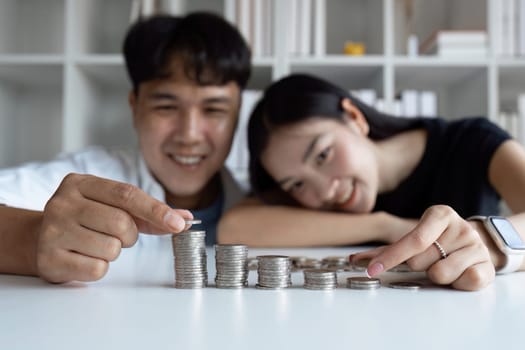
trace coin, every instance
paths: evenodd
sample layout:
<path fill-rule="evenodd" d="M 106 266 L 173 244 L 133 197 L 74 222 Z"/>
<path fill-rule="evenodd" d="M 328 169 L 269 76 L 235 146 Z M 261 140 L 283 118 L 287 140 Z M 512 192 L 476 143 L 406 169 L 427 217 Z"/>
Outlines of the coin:
<path fill-rule="evenodd" d="M 242 288 L 247 286 L 247 279 L 248 275 L 247 264 L 248 247 L 246 245 L 236 244 L 216 244 L 215 247 L 216 271 L 216 276 L 215 280 L 217 288 Z"/>
<path fill-rule="evenodd" d="M 189 220 L 185 220 L 185 224 L 188 225 L 193 225 L 200 224 L 203 222 L 199 219 L 193 219 Z"/>
<path fill-rule="evenodd" d="M 173 249 L 175 264 L 175 288 L 202 288 L 206 287 L 208 282 L 207 267 L 207 257 L 205 243 L 205 231 L 188 230 L 172 236 Z"/>
<path fill-rule="evenodd" d="M 387 285 L 391 288 L 398 289 L 400 289 L 417 290 L 421 288 L 422 284 L 418 282 L 410 281 L 399 281 L 395 282 L 391 282 Z"/>
<path fill-rule="evenodd" d="M 326 257 L 321 260 L 322 266 L 324 268 L 330 269 L 334 271 L 341 271 L 349 267 L 349 262 L 347 257 L 345 256 L 328 256 L 330 257 Z"/>
<path fill-rule="evenodd" d="M 356 271 L 362 272 L 366 271 L 367 268 L 371 260 L 370 258 L 363 258 L 365 259 L 355 260 L 357 261 L 352 261 L 351 265 L 353 270 Z"/>
<path fill-rule="evenodd" d="M 256 287 L 260 289 L 275 289 L 286 288 L 291 285 L 291 262 L 289 256 L 275 255 L 265 255 L 257 257 L 258 261 L 258 266 L 257 270 L 258 274 L 258 282 Z"/>
<path fill-rule="evenodd" d="M 380 280 L 376 278 L 360 277 L 348 277 L 347 280 L 347 288 L 356 289 L 376 289 L 381 287 L 381 282 Z"/>
<path fill-rule="evenodd" d="M 307 269 L 303 271 L 304 275 L 304 288 L 312 290 L 331 290 L 337 288 L 337 275 L 335 271 L 328 269 Z"/>
<path fill-rule="evenodd" d="M 402 263 L 394 267 L 389 270 L 391 272 L 398 272 L 403 273 L 408 272 L 412 272 L 412 270 L 406 262 L 404 263 Z"/>

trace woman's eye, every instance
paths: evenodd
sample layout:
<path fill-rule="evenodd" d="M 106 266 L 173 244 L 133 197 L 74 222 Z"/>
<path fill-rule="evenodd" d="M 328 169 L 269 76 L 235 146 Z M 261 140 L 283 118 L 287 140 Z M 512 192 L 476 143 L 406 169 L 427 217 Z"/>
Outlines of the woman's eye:
<path fill-rule="evenodd" d="M 331 147 L 329 147 L 325 149 L 317 155 L 316 160 L 317 165 L 320 165 L 324 163 L 330 154 L 331 150 Z"/>
<path fill-rule="evenodd" d="M 294 183 L 293 183 L 290 189 L 292 191 L 296 191 L 300 190 L 303 186 L 303 182 L 302 181 L 298 181 Z"/>

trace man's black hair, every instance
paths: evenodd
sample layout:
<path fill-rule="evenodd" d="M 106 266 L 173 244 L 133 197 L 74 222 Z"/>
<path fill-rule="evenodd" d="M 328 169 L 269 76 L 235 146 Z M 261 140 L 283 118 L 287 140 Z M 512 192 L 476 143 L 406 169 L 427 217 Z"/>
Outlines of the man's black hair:
<path fill-rule="evenodd" d="M 206 12 L 197 12 L 181 17 L 159 15 L 138 21 L 128 30 L 123 47 L 123 51 L 127 70 L 136 93 L 141 83 L 152 80 L 167 77 L 170 73 L 169 66 L 173 58 L 177 57 L 182 65 L 183 71 L 189 79 L 196 81 L 200 85 L 223 85 L 231 81 L 236 82 L 242 90 L 246 85 L 251 73 L 251 55 L 249 47 L 237 29 L 220 16 Z"/>

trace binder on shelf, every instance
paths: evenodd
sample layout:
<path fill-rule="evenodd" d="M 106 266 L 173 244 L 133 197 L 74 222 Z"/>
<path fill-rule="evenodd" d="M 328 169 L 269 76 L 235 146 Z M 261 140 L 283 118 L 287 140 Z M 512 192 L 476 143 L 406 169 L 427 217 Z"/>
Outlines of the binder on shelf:
<path fill-rule="evenodd" d="M 314 0 L 314 9 L 315 23 L 314 28 L 315 32 L 314 39 L 314 52 L 316 56 L 324 56 L 326 53 L 326 0 Z"/>
<path fill-rule="evenodd" d="M 311 32 L 312 22 L 311 24 L 312 12 L 312 0 L 299 0 L 299 34 L 300 32 L 299 39 L 298 53 L 303 56 L 311 54 L 311 38 L 312 40 Z"/>
<path fill-rule="evenodd" d="M 519 45 L 518 44 L 519 50 L 518 52 L 520 56 L 525 56 L 525 0 L 517 0 L 518 2 L 518 7 L 519 7 L 517 11 L 518 21 L 518 33 L 517 33 Z"/>
<path fill-rule="evenodd" d="M 523 144 L 521 145 L 525 145 L 525 93 L 521 93 L 523 94 L 518 95 L 518 102 L 517 100 L 518 108 L 518 113 L 519 121 L 518 125 L 519 129 L 519 136 L 518 140 Z"/>
<path fill-rule="evenodd" d="M 262 95 L 262 91 L 258 90 L 245 90 L 242 95 L 242 103 L 239 115 L 239 119 L 236 132 L 229 155 L 226 161 L 227 167 L 235 172 L 236 174 L 237 170 L 247 169 L 249 160 L 247 140 L 247 125 L 251 112 Z"/>
<path fill-rule="evenodd" d="M 409 117 L 417 117 L 419 113 L 419 95 L 418 91 L 414 90 L 403 90 L 401 93 L 402 116 Z"/>
<path fill-rule="evenodd" d="M 437 117 L 437 94 L 433 91 L 421 91 L 419 94 L 419 105 L 420 109 L 419 114 L 424 117 Z"/>
<path fill-rule="evenodd" d="M 236 22 L 239 30 L 245 39 L 253 49 L 252 16 L 252 1 L 240 0 L 236 0 Z"/>

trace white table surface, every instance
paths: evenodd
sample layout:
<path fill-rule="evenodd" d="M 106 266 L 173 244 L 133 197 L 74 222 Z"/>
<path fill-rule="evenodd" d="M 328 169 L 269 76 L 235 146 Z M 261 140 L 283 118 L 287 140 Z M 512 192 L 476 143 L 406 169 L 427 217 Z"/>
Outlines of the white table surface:
<path fill-rule="evenodd" d="M 238 290 L 218 289 L 212 285 L 215 274 L 214 250 L 208 249 L 208 267 L 210 286 L 204 289 L 186 290 L 173 288 L 174 280 L 173 256 L 170 239 L 163 239 L 124 250 L 118 260 L 112 263 L 108 275 L 98 282 L 53 285 L 32 277 L 0 275 L 0 349 L 219 349 L 322 349 L 326 348 L 365 349 L 525 349 L 525 273 L 498 276 L 493 284 L 479 292 L 463 292 L 441 287 L 428 286 L 418 291 L 397 290 L 386 287 L 371 291 L 344 288 L 346 277 L 358 275 L 354 272 L 339 273 L 339 281 L 342 286 L 333 291 L 311 291 L 302 288 L 303 274 L 292 274 L 293 287 L 279 291 L 255 289 L 256 271 L 250 271 L 248 288 Z M 250 255 L 271 254 L 302 255 L 319 258 L 336 255 L 346 255 L 357 248 L 324 248 L 320 249 L 250 249 Z M 382 277 L 383 282 L 398 279 L 419 279 L 421 274 L 385 273 Z"/>

